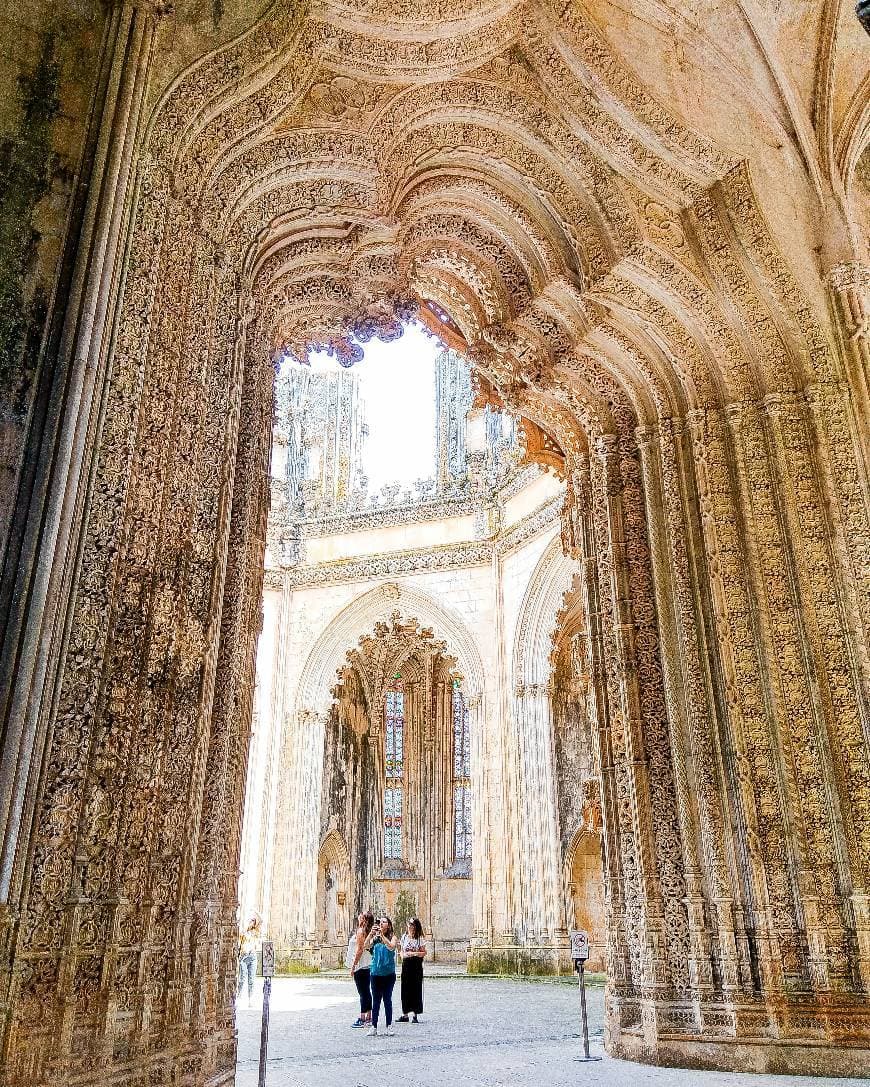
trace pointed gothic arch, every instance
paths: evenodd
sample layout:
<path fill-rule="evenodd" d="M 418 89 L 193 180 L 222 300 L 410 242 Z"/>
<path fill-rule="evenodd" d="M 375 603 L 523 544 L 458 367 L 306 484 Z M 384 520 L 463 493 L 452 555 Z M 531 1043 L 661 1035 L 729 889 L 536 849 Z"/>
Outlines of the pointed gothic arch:
<path fill-rule="evenodd" d="M 282 957 L 319 965 L 334 958 L 336 947 L 323 943 L 324 907 L 330 904 L 325 885 L 333 868 L 346 871 L 335 853 L 340 832 L 349 865 L 346 884 L 353 909 L 393 909 L 398 899 L 425 918 L 438 959 L 463 961 L 473 932 L 475 899 L 470 827 L 465 828 L 463 855 L 456 855 L 453 697 L 456 685 L 470 686 L 461 658 L 433 627 L 397 610 L 412 605 L 458 632 L 461 621 L 417 589 L 390 583 L 363 594 L 334 617 L 314 643 L 297 689 L 296 712 L 284 722 L 279 770 L 272 785 L 283 798 L 280 817 L 267 833 L 270 845 L 261 861 L 268 870 L 271 895 L 266 918 Z M 484 783 L 479 753 L 485 690 L 470 697 L 462 739 L 467 741 L 461 772 L 463 815 L 473 820 L 475 790 Z M 467 632 L 460 651 L 471 664 L 472 682 L 484 679 L 476 664 L 477 647 Z M 297 708 L 313 700 L 318 687 L 331 674 L 331 684 L 314 708 Z M 477 865 L 482 872 L 487 858 L 478 852 Z"/>
<path fill-rule="evenodd" d="M 300 678 L 295 713 L 311 710 L 320 711 L 329 702 L 336 675 L 345 662 L 346 653 L 363 631 L 371 630 L 376 623 L 387 621 L 396 610 L 416 619 L 425 627 L 430 627 L 445 641 L 456 658 L 464 679 L 469 698 L 483 696 L 486 688 L 485 672 L 480 651 L 465 624 L 446 604 L 435 601 L 426 591 L 386 581 L 351 602 L 328 625 L 311 648 Z"/>
<path fill-rule="evenodd" d="M 557 534 L 548 543 L 537 564 L 524 594 L 516 623 L 513 647 L 513 678 L 515 686 L 549 685 L 551 673 L 551 657 L 558 615 L 565 595 L 579 569 L 578 561 L 566 555 L 561 538 Z"/>

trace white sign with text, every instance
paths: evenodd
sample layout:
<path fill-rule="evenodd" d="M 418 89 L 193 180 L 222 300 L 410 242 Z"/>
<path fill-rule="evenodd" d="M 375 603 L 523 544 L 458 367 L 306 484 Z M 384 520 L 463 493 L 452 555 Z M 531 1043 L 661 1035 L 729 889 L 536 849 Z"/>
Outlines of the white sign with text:
<path fill-rule="evenodd" d="M 582 930 L 571 930 L 571 937 L 572 958 L 576 960 L 587 960 L 589 957 L 589 937 L 587 932 Z"/>

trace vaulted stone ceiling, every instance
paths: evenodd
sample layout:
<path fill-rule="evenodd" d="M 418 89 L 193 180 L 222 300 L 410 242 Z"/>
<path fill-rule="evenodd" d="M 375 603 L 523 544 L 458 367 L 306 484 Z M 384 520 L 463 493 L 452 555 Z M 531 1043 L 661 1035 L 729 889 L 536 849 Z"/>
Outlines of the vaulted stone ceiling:
<path fill-rule="evenodd" d="M 155 185 L 183 197 L 216 245 L 215 262 L 243 278 L 270 342 L 301 354 L 308 343 L 342 343 L 349 326 L 365 336 L 415 296 L 435 300 L 458 324 L 475 359 L 499 387 L 512 386 L 513 399 L 572 449 L 583 445 L 557 407 L 568 403 L 596 432 L 614 431 L 614 377 L 638 421 L 803 385 L 822 347 L 785 312 L 798 306 L 798 276 L 810 293 L 819 289 L 800 267 L 825 245 L 848 257 L 843 181 L 829 155 L 832 132 L 810 133 L 797 92 L 776 79 L 788 65 L 799 68 L 807 49 L 793 49 L 794 19 L 777 26 L 778 15 L 656 4 L 632 17 L 609 4 L 573 5 L 561 12 L 543 3 L 457 3 L 426 6 L 387 4 L 274 5 L 243 38 L 193 66 L 170 90 L 147 141 Z M 818 17 L 806 3 L 800 31 L 816 28 L 823 70 L 813 95 L 848 100 L 855 73 L 848 48 L 830 49 L 836 23 L 831 5 Z M 638 64 L 637 41 L 642 36 L 646 61 L 663 52 L 667 28 L 677 36 L 679 67 Z M 855 112 L 854 103 L 839 134 L 843 163 L 856 157 Z M 645 84 L 670 80 L 665 106 L 651 97 Z M 528 373 L 546 374 L 546 383 L 527 404 Z M 803 256 L 787 270 L 778 253 L 783 244 Z M 783 51 L 779 59 L 761 44 L 762 29 Z M 764 212 L 789 234 L 772 240 Z M 758 250 L 753 271 L 738 250 Z M 729 94 L 706 95 L 711 79 Z"/>

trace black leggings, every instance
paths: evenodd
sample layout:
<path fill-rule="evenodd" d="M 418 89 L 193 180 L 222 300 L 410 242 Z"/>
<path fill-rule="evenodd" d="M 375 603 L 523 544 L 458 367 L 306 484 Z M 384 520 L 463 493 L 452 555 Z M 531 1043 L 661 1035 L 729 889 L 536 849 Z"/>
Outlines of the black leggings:
<path fill-rule="evenodd" d="M 353 976 L 359 994 L 360 1002 L 360 1015 L 363 1016 L 372 1011 L 372 996 L 370 980 L 370 970 L 367 968 L 357 968 L 354 972 Z"/>
<path fill-rule="evenodd" d="M 372 1025 L 377 1028 L 381 1002 L 383 1002 L 387 1027 L 391 1026 L 393 1018 L 392 999 L 393 990 L 396 980 L 396 973 L 386 975 L 371 975 L 371 985 L 373 1002 Z"/>

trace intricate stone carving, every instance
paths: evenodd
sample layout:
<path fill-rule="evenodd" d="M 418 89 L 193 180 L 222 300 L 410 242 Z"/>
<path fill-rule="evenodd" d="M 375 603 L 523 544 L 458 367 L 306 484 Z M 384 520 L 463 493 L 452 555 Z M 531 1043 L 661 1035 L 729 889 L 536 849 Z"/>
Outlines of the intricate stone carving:
<path fill-rule="evenodd" d="M 818 119 L 818 147 L 785 99 L 738 157 L 770 156 L 771 132 L 787 140 L 798 228 L 767 225 L 749 171 L 657 103 L 654 64 L 639 85 L 629 58 L 593 24 L 586 5 L 490 4 L 435 0 L 420 13 L 394 0 L 353 4 L 271 4 L 255 26 L 168 79 L 159 64 L 171 20 L 148 21 L 158 44 L 116 58 L 123 95 L 157 104 L 150 123 L 123 129 L 106 110 L 106 172 L 90 186 L 100 224 L 127 223 L 115 294 L 95 279 L 86 321 L 70 310 L 70 349 L 81 359 L 109 361 L 86 434 L 71 421 L 68 445 L 88 440 L 95 455 L 61 502 L 82 522 L 47 680 L 31 693 L 47 748 L 31 772 L 34 836 L 15 863 L 16 925 L 4 924 L 5 1070 L 9 1084 L 216 1081 L 231 1074 L 235 886 L 266 511 L 265 479 L 275 350 L 325 345 L 349 363 L 369 335 L 394 336 L 423 299 L 508 407 L 530 420 L 563 456 L 568 492 L 562 539 L 580 563 L 608 886 L 609 1046 L 617 1055 L 729 1065 L 733 1037 L 750 1065 L 801 1066 L 801 1042 L 843 1072 L 866 1067 L 870 968 L 867 708 L 870 543 L 865 474 L 867 276 L 844 221 L 854 179 L 838 179 L 829 121 Z M 767 63 L 741 45 L 715 68 L 753 76 Z M 695 49 L 703 22 L 667 3 L 646 6 L 669 14 Z M 827 284 L 803 238 L 805 221 L 825 235 Z M 450 551 L 395 561 L 450 563 Z M 84 328 L 103 305 L 100 342 Z M 136 179 L 132 200 L 119 177 Z"/>

